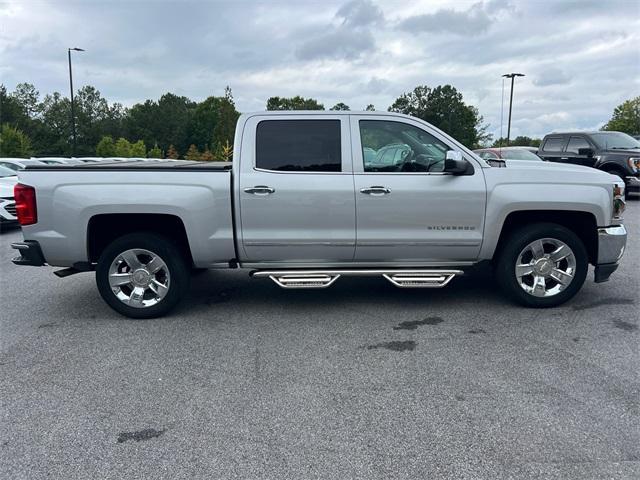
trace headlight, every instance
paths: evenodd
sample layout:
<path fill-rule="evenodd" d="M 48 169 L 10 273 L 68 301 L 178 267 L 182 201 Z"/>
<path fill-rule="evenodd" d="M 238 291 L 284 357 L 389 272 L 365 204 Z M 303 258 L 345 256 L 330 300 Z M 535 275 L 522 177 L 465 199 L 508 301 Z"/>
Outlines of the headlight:
<path fill-rule="evenodd" d="M 626 207 L 626 204 L 624 200 L 624 186 L 614 185 L 613 188 L 613 219 L 621 219 Z"/>
<path fill-rule="evenodd" d="M 630 157 L 627 161 L 629 168 L 635 173 L 637 173 L 640 169 L 640 157 Z"/>

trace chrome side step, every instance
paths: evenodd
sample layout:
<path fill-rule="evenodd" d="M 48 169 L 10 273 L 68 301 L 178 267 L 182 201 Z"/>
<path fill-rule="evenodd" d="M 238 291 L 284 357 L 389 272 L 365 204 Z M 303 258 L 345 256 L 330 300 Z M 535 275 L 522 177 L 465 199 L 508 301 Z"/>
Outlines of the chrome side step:
<path fill-rule="evenodd" d="M 325 288 L 331 285 L 341 276 L 382 276 L 396 286 L 402 288 L 437 288 L 444 287 L 457 275 L 463 274 L 463 270 L 427 269 L 412 269 L 392 270 L 370 269 L 350 269 L 339 270 L 258 270 L 251 273 L 252 277 L 263 278 L 268 277 L 281 287 L 290 289 L 297 288 Z"/>

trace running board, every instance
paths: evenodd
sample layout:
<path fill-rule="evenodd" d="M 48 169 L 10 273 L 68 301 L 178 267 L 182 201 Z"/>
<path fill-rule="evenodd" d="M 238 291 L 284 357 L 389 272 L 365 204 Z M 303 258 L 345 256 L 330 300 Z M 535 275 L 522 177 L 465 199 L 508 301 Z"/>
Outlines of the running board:
<path fill-rule="evenodd" d="M 341 276 L 382 276 L 396 286 L 402 288 L 437 288 L 444 287 L 457 275 L 462 275 L 464 271 L 458 270 L 428 269 L 429 270 L 417 269 L 389 270 L 368 269 L 355 269 L 351 270 L 259 270 L 251 273 L 252 277 L 263 278 L 268 277 L 281 287 L 289 289 L 308 288 L 325 288 L 331 285 Z"/>

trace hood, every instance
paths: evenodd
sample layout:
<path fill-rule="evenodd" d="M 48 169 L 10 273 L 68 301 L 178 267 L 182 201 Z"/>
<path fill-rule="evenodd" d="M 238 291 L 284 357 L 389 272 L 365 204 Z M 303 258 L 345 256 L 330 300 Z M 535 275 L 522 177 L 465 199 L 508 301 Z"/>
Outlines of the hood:
<path fill-rule="evenodd" d="M 599 154 L 611 154 L 627 156 L 631 156 L 640 157 L 640 149 L 607 149 L 600 151 Z"/>
<path fill-rule="evenodd" d="M 616 176 L 594 168 L 579 165 L 559 163 L 543 161 L 509 160 L 505 160 L 507 169 L 487 169 L 488 171 L 495 170 L 501 170 L 507 172 L 507 175 L 512 178 L 522 178 L 524 181 L 529 179 L 536 183 L 543 182 L 555 182 L 571 184 L 583 183 L 600 184 L 622 184 L 622 180 Z"/>
<path fill-rule="evenodd" d="M 9 198 L 7 197 L 13 198 L 14 196 L 13 190 L 14 186 L 19 182 L 17 176 L 12 176 L 10 177 L 0 177 L 0 197 L 5 198 Z"/>

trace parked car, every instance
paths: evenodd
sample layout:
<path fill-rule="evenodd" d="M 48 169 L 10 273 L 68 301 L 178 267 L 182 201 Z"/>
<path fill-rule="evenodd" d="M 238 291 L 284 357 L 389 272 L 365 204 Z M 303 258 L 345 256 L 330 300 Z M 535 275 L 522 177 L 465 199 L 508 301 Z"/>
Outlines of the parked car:
<path fill-rule="evenodd" d="M 553 307 L 573 298 L 585 281 L 589 263 L 595 265 L 595 282 L 606 281 L 618 265 L 628 237 L 623 222 L 623 182 L 609 174 L 585 167 L 550 163 L 512 162 L 495 169 L 454 139 L 422 120 L 389 112 L 290 112 L 274 111 L 240 115 L 236 128 L 233 163 L 211 162 L 157 162 L 97 163 L 63 167 L 31 166 L 20 172 L 15 194 L 25 241 L 11 245 L 21 253 L 13 262 L 19 265 L 50 265 L 67 267 L 57 272 L 58 277 L 95 269 L 98 291 L 114 310 L 132 318 L 149 318 L 167 313 L 188 290 L 190 268 L 244 268 L 255 278 L 269 278 L 282 288 L 326 288 L 342 276 L 382 276 L 398 287 L 442 287 L 480 262 L 492 261 L 499 285 L 511 298 L 528 307 Z M 372 152 L 403 144 L 401 162 L 393 155 L 392 169 L 383 172 L 365 162 Z"/>
<path fill-rule="evenodd" d="M 15 172 L 23 169 L 27 166 L 32 165 L 46 165 L 38 160 L 33 159 L 11 158 L 0 158 L 0 166 L 11 169 Z"/>
<path fill-rule="evenodd" d="M 80 160 L 72 158 L 54 157 L 32 157 L 32 159 L 36 160 L 42 163 L 49 165 L 70 165 L 83 163 Z"/>
<path fill-rule="evenodd" d="M 4 231 L 7 227 L 17 225 L 18 223 L 16 215 L 16 210 L 14 196 L 14 186 L 19 182 L 15 171 L 0 165 L 0 232 Z"/>
<path fill-rule="evenodd" d="M 640 141 L 624 133 L 608 131 L 597 131 L 595 132 L 579 132 L 553 133 L 545 136 L 540 147 L 539 154 L 544 160 L 561 163 L 568 163 L 596 168 L 617 176 L 624 181 L 627 192 L 640 192 Z"/>
<path fill-rule="evenodd" d="M 522 160 L 539 161 L 542 159 L 534 152 L 537 152 L 537 147 L 515 146 L 510 147 L 493 147 L 473 150 L 477 155 L 486 160 L 495 160 L 499 159 L 508 160 Z"/>

